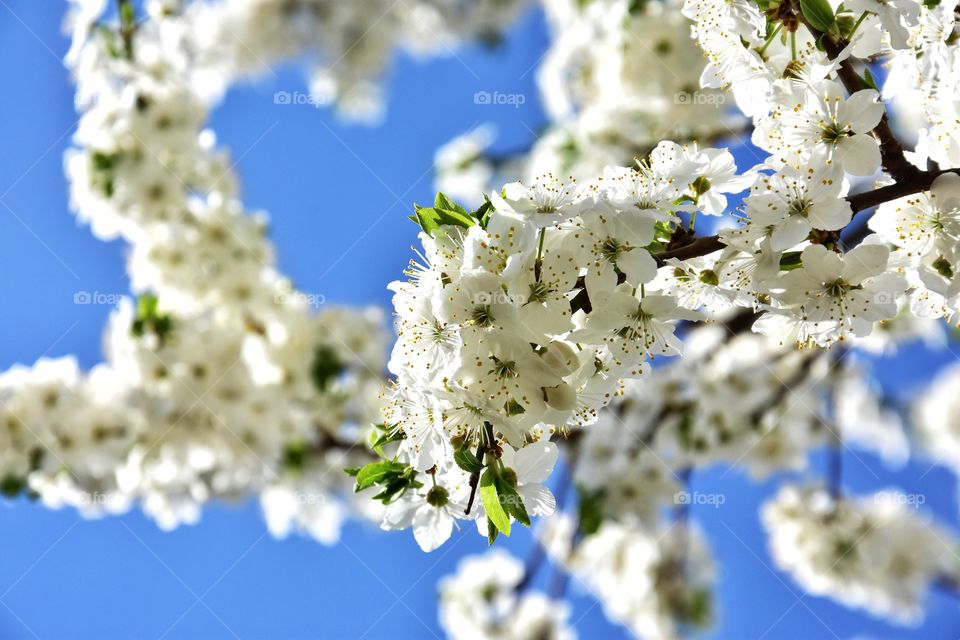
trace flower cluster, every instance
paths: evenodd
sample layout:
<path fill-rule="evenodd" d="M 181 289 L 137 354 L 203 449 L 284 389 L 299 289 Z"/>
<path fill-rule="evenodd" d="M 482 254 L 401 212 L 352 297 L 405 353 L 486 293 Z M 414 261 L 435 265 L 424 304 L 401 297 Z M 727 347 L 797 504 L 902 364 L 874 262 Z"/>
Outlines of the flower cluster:
<path fill-rule="evenodd" d="M 638 637 L 668 640 L 684 637 L 687 632 L 707 626 L 715 615 L 712 588 L 715 573 L 711 554 L 700 531 L 680 522 L 652 525 L 623 524 L 612 521 L 606 522 L 594 533 L 577 542 L 569 521 L 551 520 L 546 536 L 549 553 L 584 587 L 599 600 L 609 618 L 625 626 Z"/>
<path fill-rule="evenodd" d="M 490 130 L 479 128 L 437 153 L 439 181 L 471 209 L 444 194 L 414 212 L 423 248 L 401 281 L 391 284 L 398 336 L 388 366 L 394 385 L 380 397 L 386 336 L 378 312 L 326 308 L 319 313 L 276 269 L 263 215 L 245 210 L 229 157 L 206 127 L 206 109 L 236 80 L 307 51 L 314 69 L 312 99 L 367 119 L 380 113 L 380 79 L 392 51 L 443 52 L 465 38 L 490 38 L 525 3 L 519 0 L 329 2 L 325 0 L 149 0 L 144 21 L 122 0 L 116 26 L 105 19 L 106 0 L 74 0 L 71 53 L 81 119 L 66 163 L 75 213 L 99 238 L 129 243 L 129 272 L 136 301 L 122 302 L 106 328 L 106 361 L 84 375 L 72 360 L 43 361 L 0 374 L 0 492 L 33 494 L 51 506 L 73 506 L 92 516 L 140 506 L 164 528 L 195 521 L 206 501 L 258 495 L 273 535 L 301 532 L 331 544 L 349 513 L 367 514 L 387 530 L 410 529 L 421 548 L 433 551 L 469 520 L 490 540 L 562 509 L 567 485 L 577 486 L 577 517 L 559 518 L 546 545 L 553 560 L 595 593 L 610 617 L 640 634 L 669 639 L 712 620 L 712 562 L 698 529 L 690 523 L 690 474 L 716 464 L 742 467 L 755 477 L 806 469 L 810 450 L 828 445 L 872 450 L 892 466 L 905 462 L 909 447 L 900 416 L 880 400 L 854 350 L 888 353 L 904 338 L 938 336 L 938 319 L 960 320 L 960 144 L 956 2 L 789 0 L 543 0 L 554 38 L 538 79 L 552 123 L 525 158 L 487 158 Z M 915 621 L 930 583 L 960 584 L 944 550 L 950 534 L 908 510 L 906 497 L 893 491 L 846 499 L 838 476 L 827 489 L 787 487 L 762 510 L 775 562 L 808 591 L 900 621 Z M 455 638 L 573 638 L 564 606 L 533 592 L 520 562 L 499 553 L 467 560 L 441 587 L 441 624 Z M 927 452 L 960 469 L 953 413 L 959 375 L 951 369 L 914 406 L 915 433 Z M 710 147 L 727 134 L 749 133 L 752 166 L 739 171 L 731 150 Z M 892 118 L 918 132 L 909 152 L 893 134 Z M 563 448 L 567 475 L 555 494 L 547 486 Z M 504 175 L 526 176 L 486 195 L 480 192 Z M 881 59 L 889 69 L 882 91 L 870 69 Z M 346 467 L 358 494 L 346 497 Z M 854 216 L 877 206 L 866 225 Z"/>
<path fill-rule="evenodd" d="M 913 423 L 921 449 L 937 463 L 944 465 L 960 475 L 960 396 L 960 367 L 952 366 L 941 372 L 926 391 L 916 401 L 913 408 Z"/>
<path fill-rule="evenodd" d="M 785 486 L 774 499 L 763 508 L 763 521 L 770 534 L 771 551 L 775 562 L 810 593 L 830 596 L 849 606 L 864 608 L 874 613 L 903 621 L 915 620 L 919 617 L 924 594 L 933 581 L 951 576 L 950 535 L 910 510 L 904 495 L 896 492 L 881 492 L 858 500 L 833 497 L 823 489 Z"/>
<path fill-rule="evenodd" d="M 313 314 L 308 299 L 276 271 L 264 233 L 263 216 L 247 214 L 237 195 L 237 181 L 225 151 L 216 147 L 212 132 L 204 129 L 205 109 L 189 83 L 189 56 L 182 43 L 183 22 L 153 2 L 154 14 L 135 24 L 131 13 L 122 10 L 120 28 L 89 28 L 104 3 L 82 3 L 74 17 L 75 39 L 69 60 L 76 77 L 81 118 L 66 163 L 74 211 L 102 239 L 122 238 L 130 244 L 129 271 L 137 303 L 125 299 L 112 316 L 105 337 L 106 361 L 82 375 L 73 360 L 42 361 L 32 368 L 15 368 L 0 376 L 2 438 L 7 443 L 1 473 L 6 493 L 29 491 L 51 506 L 73 505 L 89 515 L 121 511 L 137 503 L 165 529 L 198 520 L 202 505 L 210 499 L 233 499 L 261 492 L 271 530 L 278 534 L 299 528 L 326 542 L 334 540 L 345 509 L 339 496 L 348 487 L 340 469 L 369 460 L 362 448 L 352 451 L 376 416 L 387 339 L 380 312 L 329 308 Z"/>
<path fill-rule="evenodd" d="M 919 317 L 934 318 L 944 317 L 955 324 L 960 318 L 960 282 L 954 276 L 960 257 L 960 174 L 946 173 L 936 178 L 927 192 L 881 204 L 869 222 L 870 228 L 885 242 L 895 247 L 890 259 L 905 276 L 909 285 L 910 310 Z"/>
<path fill-rule="evenodd" d="M 296 0 L 280 2 L 273 0 L 159 0 L 166 12 L 183 12 L 187 29 L 183 35 L 194 55 L 191 72 L 194 87 L 208 99 L 218 98 L 238 78 L 263 75 L 279 62 L 309 55 L 311 68 L 311 98 L 314 104 L 336 104 L 341 113 L 356 120 L 376 120 L 382 112 L 384 99 L 380 83 L 396 49 L 421 56 L 450 54 L 464 40 L 497 40 L 504 24 L 509 24 L 526 4 L 525 0 L 482 0 L 464 3 L 441 0 L 334 2 L 327 0 Z"/>
<path fill-rule="evenodd" d="M 551 43 L 537 71 L 539 94 L 551 124 L 522 156 L 493 157 L 488 150 L 494 138 L 491 127 L 477 128 L 453 140 L 436 155 L 437 189 L 472 205 L 480 191 L 493 185 L 498 176 L 523 176 L 530 178 L 549 172 L 587 180 L 600 173 L 605 166 L 621 164 L 646 153 L 662 139 L 707 140 L 726 138 L 742 130 L 746 121 L 722 89 L 701 88 L 699 82 L 705 63 L 701 50 L 689 36 L 690 22 L 680 13 L 681 1 L 633 2 L 629 0 L 541 0 L 551 31 Z"/>
<path fill-rule="evenodd" d="M 456 640 L 575 640 L 576 632 L 568 626 L 569 609 L 567 605 L 553 601 L 539 592 L 517 592 L 525 577 L 523 564 L 503 551 L 493 551 L 482 556 L 470 556 L 461 561 L 456 574 L 440 581 L 440 621 L 449 638 Z"/>
<path fill-rule="evenodd" d="M 389 364 L 397 385 L 385 420 L 403 436 L 397 452 L 416 472 L 430 471 L 450 495 L 477 471 L 456 458 L 456 452 L 468 452 L 477 464 L 500 463 L 501 451 L 521 450 L 548 439 L 553 432 L 594 423 L 601 408 L 620 392 L 622 379 L 642 376 L 656 356 L 678 354 L 675 321 L 699 319 L 697 311 L 679 306 L 677 298 L 656 287 L 657 265 L 649 250 L 659 242 L 656 234 L 677 220 L 678 202 L 697 197 L 695 184 L 710 183 L 717 192 L 735 191 L 741 183 L 729 153 L 663 143 L 653 152 L 649 163 L 637 168 L 610 168 L 601 178 L 583 186 L 547 174 L 529 186 L 514 182 L 472 214 L 440 193 L 433 207 L 416 209 L 424 248 L 423 264 L 411 264 L 408 281 L 392 284 L 399 336 Z M 524 501 L 526 512 L 549 512 L 548 503 Z M 471 519 L 471 509 L 457 509 L 452 515 Z"/>

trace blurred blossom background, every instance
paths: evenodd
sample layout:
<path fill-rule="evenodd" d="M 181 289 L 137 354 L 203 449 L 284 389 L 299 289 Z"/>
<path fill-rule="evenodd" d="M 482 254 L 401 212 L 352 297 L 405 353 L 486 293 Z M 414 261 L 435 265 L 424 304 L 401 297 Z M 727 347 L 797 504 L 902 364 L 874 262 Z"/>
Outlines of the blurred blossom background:
<path fill-rule="evenodd" d="M 421 553 L 411 535 L 381 532 L 373 523 L 348 522 L 337 545 L 327 546 L 297 535 L 278 541 L 269 535 L 256 500 L 208 506 L 198 524 L 164 532 L 135 509 L 122 516 L 87 521 L 72 509 L 55 511 L 19 498 L 0 502 L 0 636 L 7 638 L 395 638 L 443 636 L 437 620 L 437 584 L 465 556 L 484 551 L 487 542 L 471 530 L 455 532 L 452 541 L 431 554 Z M 347 122 L 329 107 L 312 104 L 301 68 L 282 64 L 252 82 L 235 85 L 211 115 L 220 143 L 230 148 L 248 208 L 266 210 L 280 268 L 315 304 L 390 305 L 386 283 L 397 278 L 409 259 L 418 228 L 407 219 L 414 202 L 429 204 L 435 191 L 434 159 L 437 149 L 468 130 L 491 140 L 490 153 L 505 156 L 531 145 L 549 121 L 536 70 L 551 40 L 541 9 L 531 6 L 507 29 L 501 42 L 467 44 L 446 55 L 425 60 L 397 52 L 386 77 L 383 118 L 373 124 Z M 74 353 L 85 370 L 102 360 L 102 332 L 117 298 L 129 292 L 122 241 L 100 242 L 70 214 L 62 158 L 77 124 L 72 81 L 62 62 L 70 43 L 60 30 L 66 4 L 48 0 L 0 0 L 0 74 L 7 88 L 0 107 L 0 266 L 6 275 L 0 288 L 0 368 Z M 715 625 L 697 637 L 724 639 L 769 638 L 957 638 L 960 630 L 956 596 L 935 590 L 929 595 L 926 619 L 917 627 L 900 627 L 803 591 L 770 562 L 757 506 L 775 492 L 779 477 L 755 484 L 744 472 L 718 467 L 696 474 L 690 489 L 715 498 L 693 501 L 690 517 L 708 534 L 718 570 Z M 843 453 L 844 483 L 854 492 L 896 486 L 950 529 L 958 526 L 956 481 L 946 470 L 921 459 L 892 472 L 870 453 Z M 880 382 L 891 396 L 907 400 L 937 369 L 956 360 L 960 347 L 952 338 L 946 350 L 911 344 L 875 368 Z M 608 621 L 593 597 L 574 579 L 569 586 L 573 622 L 583 638 L 631 638 L 629 631 Z M 515 535 L 496 543 L 523 560 L 533 547 L 530 532 L 517 526 Z M 543 570 L 536 583 L 548 589 L 552 571 Z M 753 163 L 752 150 L 739 148 L 734 155 Z M 811 467 L 822 470 L 828 460 L 816 454 Z"/>

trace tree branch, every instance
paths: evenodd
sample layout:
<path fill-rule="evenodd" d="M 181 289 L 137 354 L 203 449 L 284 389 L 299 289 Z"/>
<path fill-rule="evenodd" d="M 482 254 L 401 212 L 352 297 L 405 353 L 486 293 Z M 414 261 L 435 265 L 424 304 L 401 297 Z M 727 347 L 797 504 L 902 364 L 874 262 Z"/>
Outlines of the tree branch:
<path fill-rule="evenodd" d="M 949 173 L 960 174 L 960 167 L 942 170 L 926 171 L 917 170 L 910 179 L 846 197 L 854 213 L 868 209 L 889 201 L 928 190 L 937 177 Z M 722 249 L 726 246 L 720 240 L 718 235 L 699 237 L 687 244 L 680 247 L 659 253 L 654 256 L 659 266 L 663 266 L 669 258 L 686 259 L 703 256 Z"/>
<path fill-rule="evenodd" d="M 721 242 L 718 235 L 698 237 L 688 244 L 677 248 L 662 252 L 654 256 L 659 266 L 663 266 L 668 259 L 673 258 L 677 258 L 682 260 L 707 255 L 716 251 L 723 249 L 726 245 Z"/>

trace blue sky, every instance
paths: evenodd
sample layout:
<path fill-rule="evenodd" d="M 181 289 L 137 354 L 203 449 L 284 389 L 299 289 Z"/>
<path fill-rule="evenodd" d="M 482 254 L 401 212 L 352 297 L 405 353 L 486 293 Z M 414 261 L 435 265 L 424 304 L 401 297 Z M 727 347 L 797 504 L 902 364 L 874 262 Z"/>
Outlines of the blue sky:
<path fill-rule="evenodd" d="M 199 525 L 164 534 L 140 514 L 86 522 L 70 511 L 53 512 L 23 501 L 0 503 L 0 636 L 7 638 L 368 638 L 431 637 L 436 632 L 435 584 L 466 554 L 483 551 L 486 542 L 470 528 L 432 555 L 420 553 L 410 534 L 386 534 L 369 525 L 349 524 L 341 545 L 329 549 L 306 539 L 272 540 L 266 533 L 255 503 L 210 507 Z M 481 122 L 496 122 L 501 149 L 523 147 L 546 121 L 537 101 L 534 67 L 548 42 L 542 18 L 532 11 L 495 51 L 473 46 L 453 57 L 427 63 L 400 56 L 387 79 L 389 102 L 386 120 L 376 128 L 342 124 L 333 113 L 308 106 L 274 105 L 273 92 L 305 90 L 301 73 L 291 68 L 232 92 L 214 114 L 212 124 L 236 160 L 248 207 L 269 210 L 280 266 L 304 291 L 323 295 L 328 302 L 388 305 L 386 283 L 396 278 L 408 259 L 416 228 L 405 218 L 413 202 L 432 199 L 430 166 L 435 147 Z M 0 269 L 9 275 L 0 286 L 0 368 L 35 361 L 38 357 L 75 354 L 85 367 L 99 361 L 101 332 L 109 307 L 73 304 L 75 292 L 124 293 L 127 289 L 123 244 L 97 242 L 69 213 L 61 163 L 76 121 L 70 79 L 60 60 L 68 45 L 59 32 L 64 3 L 47 0 L 0 0 L 0 75 L 7 92 L 0 109 Z M 956 638 L 960 633 L 955 597 L 932 593 L 926 623 L 917 629 L 894 627 L 821 598 L 802 595 L 788 577 L 770 568 L 756 511 L 757 502 L 775 490 L 775 483 L 754 484 L 740 473 L 719 469 L 695 474 L 692 489 L 727 494 L 724 507 L 694 506 L 693 517 L 707 530 L 719 564 L 718 622 L 706 637 L 740 640 L 751 638 Z M 921 460 L 893 475 L 867 454 L 844 460 L 846 485 L 860 492 L 891 484 L 927 496 L 926 508 L 954 528 L 958 521 L 955 480 Z M 885 387 L 901 395 L 953 356 L 910 349 L 883 372 Z M 629 637 L 624 630 L 606 622 L 594 601 L 574 588 L 574 612 L 582 637 Z M 524 93 L 523 106 L 474 105 L 474 91 Z M 530 550 L 530 537 L 520 533 L 505 545 L 521 557 Z M 815 455 L 812 469 L 823 469 L 823 460 Z"/>

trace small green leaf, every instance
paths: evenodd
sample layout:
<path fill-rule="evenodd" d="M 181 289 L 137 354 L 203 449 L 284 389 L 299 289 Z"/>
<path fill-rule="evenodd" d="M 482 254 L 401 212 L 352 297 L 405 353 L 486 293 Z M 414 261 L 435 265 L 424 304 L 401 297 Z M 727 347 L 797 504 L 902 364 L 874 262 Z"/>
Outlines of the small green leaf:
<path fill-rule="evenodd" d="M 802 267 L 801 252 L 799 251 L 789 251 L 782 254 L 779 264 L 780 271 L 790 271 Z"/>
<path fill-rule="evenodd" d="M 435 198 L 434 207 L 436 209 L 451 211 L 465 215 L 470 215 L 466 209 L 451 199 L 445 194 L 441 192 L 438 192 Z"/>
<path fill-rule="evenodd" d="M 813 27 L 822 32 L 829 32 L 835 23 L 835 18 L 833 9 L 827 0 L 800 0 L 800 5 L 801 11 L 804 17 Z"/>
<path fill-rule="evenodd" d="M 141 337 L 148 332 L 155 334 L 162 342 L 172 328 L 172 320 L 169 314 L 159 312 L 159 302 L 157 297 L 152 295 L 143 295 L 138 298 L 136 313 L 131 329 L 134 336 Z"/>
<path fill-rule="evenodd" d="M 939 256 L 931 265 L 937 273 L 945 278 L 950 279 L 954 278 L 954 270 L 950 262 L 942 256 Z"/>
<path fill-rule="evenodd" d="M 511 530 L 511 524 L 509 516 L 505 512 L 498 493 L 495 475 L 488 469 L 481 478 L 480 485 L 480 490 L 481 500 L 485 509 L 488 521 L 494 525 L 500 532 L 509 537 Z"/>
<path fill-rule="evenodd" d="M 526 410 L 523 405 L 522 405 L 515 400 L 511 399 L 505 403 L 504 408 L 505 413 L 510 417 L 523 414 Z"/>
<path fill-rule="evenodd" d="M 425 208 L 415 204 L 415 216 L 410 218 L 418 223 L 425 233 L 432 236 L 437 229 L 443 225 L 458 226 L 466 228 L 477 224 L 477 221 L 468 213 L 460 207 L 461 211 L 453 209 L 439 208 Z"/>
<path fill-rule="evenodd" d="M 488 533 L 488 544 L 491 546 L 498 536 L 499 532 L 497 528 L 489 518 L 487 523 Z"/>
<path fill-rule="evenodd" d="M 305 443 L 301 441 L 288 444 L 283 454 L 281 465 L 286 470 L 296 472 L 302 471 L 307 453 L 307 448 Z"/>
<path fill-rule="evenodd" d="M 869 68 L 865 68 L 864 72 L 863 81 L 867 88 L 873 89 L 879 92 L 880 91 L 877 85 L 876 81 Z"/>
<path fill-rule="evenodd" d="M 579 529 L 582 535 L 587 536 L 596 533 L 599 529 L 603 520 L 603 491 L 590 491 L 579 485 L 577 488 L 579 497 L 578 502 L 578 511 Z"/>
<path fill-rule="evenodd" d="M 330 383 L 345 370 L 345 366 L 339 359 L 335 350 L 325 345 L 321 345 L 315 349 L 314 355 L 310 370 L 313 383 L 317 390 L 321 391 L 326 391 Z"/>
<path fill-rule="evenodd" d="M 356 491 L 361 491 L 382 482 L 392 475 L 398 475 L 404 472 L 407 467 L 403 464 L 395 461 L 385 460 L 370 463 L 361 468 L 356 475 Z"/>
<path fill-rule="evenodd" d="M 404 431 L 396 425 L 386 425 L 381 423 L 373 426 L 381 433 L 373 432 L 371 436 L 370 448 L 382 458 L 387 457 L 384 451 L 383 447 L 390 443 L 402 440 L 406 437 Z"/>
<path fill-rule="evenodd" d="M 462 447 L 454 452 L 454 460 L 461 469 L 469 473 L 480 473 L 484 468 L 482 461 L 467 447 Z"/>
<path fill-rule="evenodd" d="M 26 486 L 24 479 L 20 477 L 10 474 L 6 474 L 0 481 L 0 493 L 6 497 L 11 498 L 18 496 L 23 491 Z"/>
<path fill-rule="evenodd" d="M 496 486 L 500 499 L 502 505 L 507 514 L 512 516 L 519 522 L 529 527 L 530 525 L 530 519 L 523 502 L 514 485 L 504 475 L 498 475 L 495 479 Z"/>
<path fill-rule="evenodd" d="M 487 195 L 484 195 L 484 202 L 481 206 L 471 213 L 471 216 L 477 220 L 481 228 L 486 229 L 488 224 L 490 215 L 495 209 Z"/>

